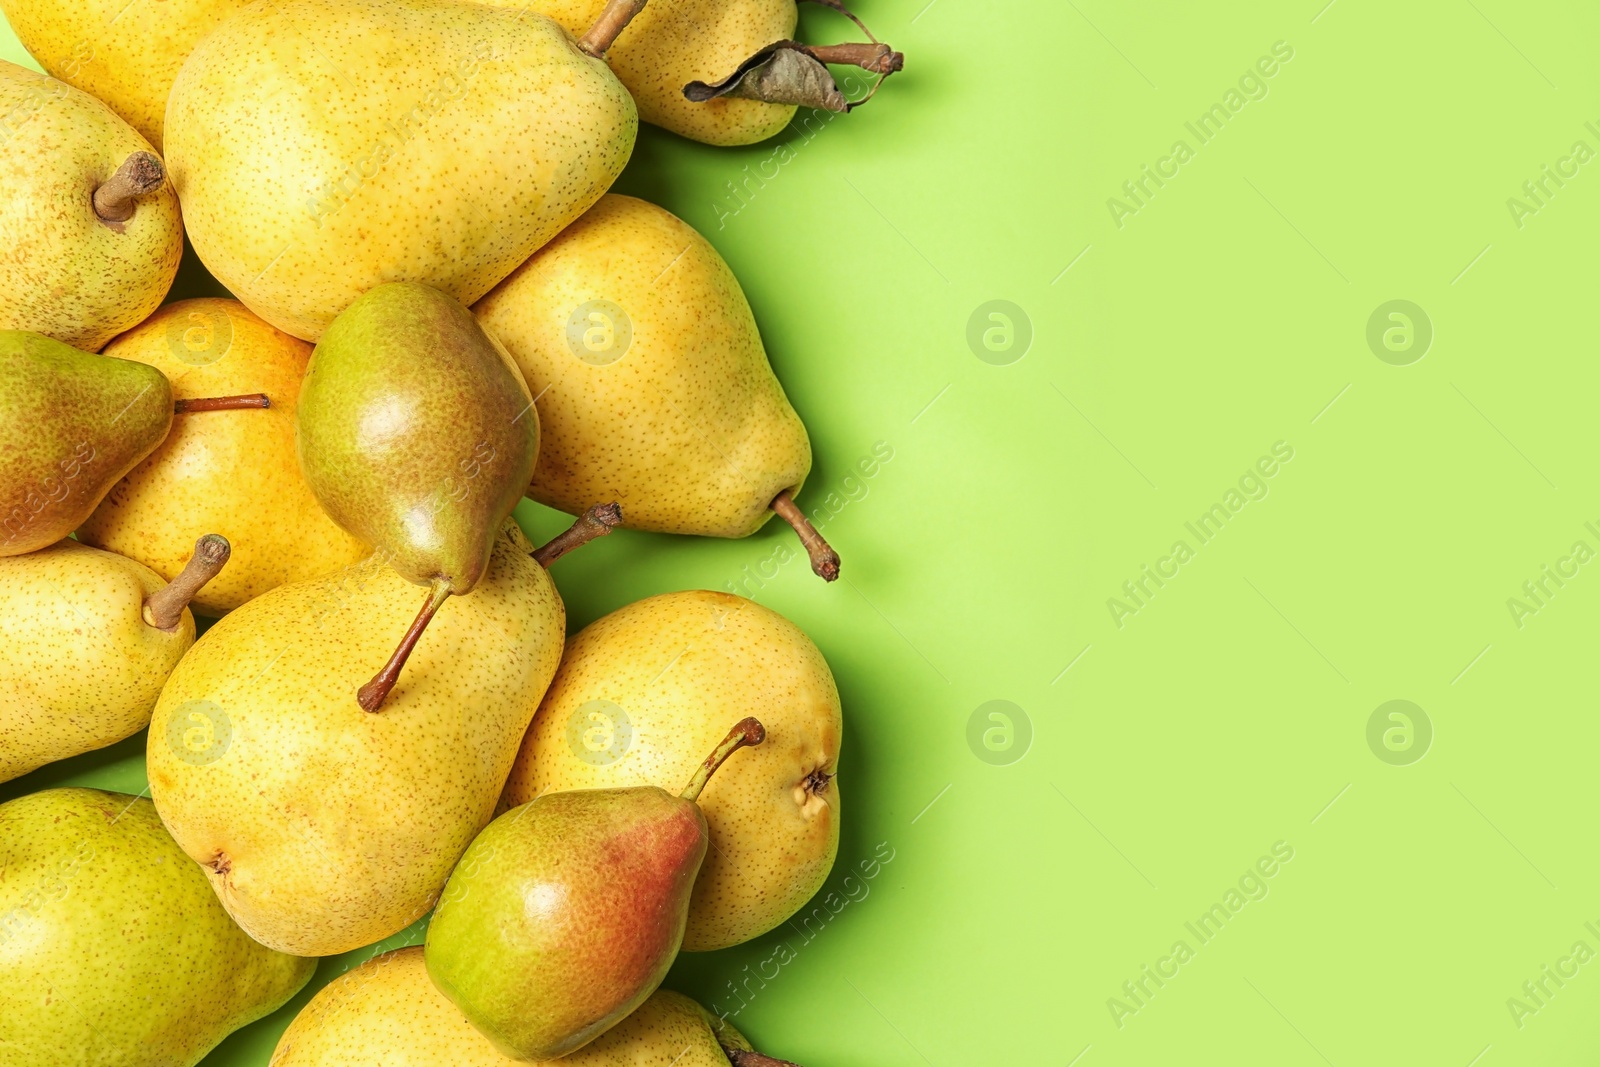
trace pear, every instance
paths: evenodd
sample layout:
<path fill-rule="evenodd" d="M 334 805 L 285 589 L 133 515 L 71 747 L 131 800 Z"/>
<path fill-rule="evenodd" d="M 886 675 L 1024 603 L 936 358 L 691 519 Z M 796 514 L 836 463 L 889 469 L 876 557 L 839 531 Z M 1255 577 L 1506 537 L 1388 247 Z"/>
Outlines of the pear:
<path fill-rule="evenodd" d="M 471 596 L 454 598 L 442 607 L 382 714 L 365 713 L 350 696 L 392 642 L 393 629 L 409 615 L 415 587 L 376 556 L 340 574 L 279 587 L 228 614 L 205 633 L 171 675 L 154 712 L 146 757 L 151 793 L 164 822 L 184 851 L 200 864 L 226 910 L 257 941 L 281 951 L 320 956 L 346 952 L 392 935 L 428 912 L 460 855 L 490 818 L 519 742 L 560 659 L 566 616 L 556 589 L 518 528 L 509 520 L 497 537 L 488 571 Z M 183 741 L 186 728 L 209 721 L 231 740 L 196 757 Z"/>
<path fill-rule="evenodd" d="M 231 1031 L 275 1011 L 310 980 L 316 961 L 284 955 L 258 945 L 233 923 L 209 891 L 201 873 L 172 842 L 147 799 L 87 789 L 51 789 L 0 804 L 0 992 L 0 1058 L 19 1067 L 193 1067 Z"/>
<path fill-rule="evenodd" d="M 511 1067 L 520 1062 L 503 1056 L 436 988 L 426 973 L 423 948 L 413 946 L 377 955 L 323 987 L 285 1030 L 270 1061 L 270 1067 Z M 656 991 L 635 1011 L 596 1040 L 557 1062 L 566 1067 L 729 1067 L 730 1056 L 749 1054 L 749 1044 L 731 1024 L 717 1021 L 689 997 L 664 989 Z"/>
<path fill-rule="evenodd" d="M 812 454 L 807 432 L 771 369 L 749 304 L 726 262 L 702 236 L 664 209 L 631 197 L 610 194 L 473 306 L 478 319 L 509 349 L 538 401 L 543 444 L 528 495 L 546 505 L 573 513 L 596 500 L 617 500 L 630 528 L 737 539 L 755 533 L 775 512 L 796 527 L 819 576 L 837 578 L 839 559 L 793 502 L 811 468 Z"/>
<path fill-rule="evenodd" d="M 539 449 L 539 425 L 531 394 L 511 358 L 460 303 L 437 290 L 415 283 L 388 283 L 366 293 L 338 317 L 315 348 L 300 392 L 296 442 L 301 467 L 314 495 L 337 524 L 356 537 L 379 548 L 389 563 L 411 582 L 430 587 L 423 608 L 382 671 L 357 693 L 364 710 L 378 710 L 415 644 L 446 598 L 471 592 L 487 567 L 497 533 L 522 497 Z"/>
<path fill-rule="evenodd" d="M 218 535 L 207 535 L 194 544 L 191 557 L 170 585 L 142 563 L 68 540 L 24 556 L 0 557 L 0 781 L 7 781 L 50 762 L 104 747 L 132 735 L 148 723 L 165 680 L 195 640 L 195 624 L 187 603 L 229 560 L 229 543 Z"/>
<path fill-rule="evenodd" d="M 182 231 L 178 201 L 149 142 L 98 100 L 63 82 L 0 60 L 0 202 L 0 330 L 32 330 L 74 347 L 95 351 L 120 332 L 140 322 L 158 306 L 172 283 L 182 254 Z"/>
<path fill-rule="evenodd" d="M 766 744 L 721 770 L 700 798 L 712 845 L 695 884 L 682 948 L 708 952 L 739 944 L 782 924 L 821 888 L 837 856 L 841 813 L 837 768 L 842 732 L 841 704 L 832 674 L 819 649 L 799 628 L 776 612 L 741 597 L 710 591 L 664 593 L 629 605 L 590 624 L 569 641 L 562 662 L 526 737 L 505 789 L 501 807 L 515 807 L 551 791 L 675 784 L 688 776 L 731 719 L 755 713 L 766 727 Z"/>
<path fill-rule="evenodd" d="M 234 11 L 243 7 L 250 0 L 162 0 L 157 11 L 128 12 L 129 0 L 0 0 L 0 6 L 20 41 L 48 73 L 101 100 L 159 151 L 168 93 L 182 63 L 201 38 Z"/>
<path fill-rule="evenodd" d="M 523 1060 L 554 1059 L 578 1050 L 616 1025 L 655 992 L 676 956 L 683 937 L 691 889 L 708 845 L 706 820 L 695 802 L 711 774 L 738 748 L 763 742 L 762 723 L 746 717 L 727 734 L 677 797 L 655 786 L 548 793 L 497 818 L 472 842 L 446 887 L 428 929 L 425 958 L 433 982 L 504 1055 Z"/>
<path fill-rule="evenodd" d="M 360 561 L 372 550 L 327 517 L 301 474 L 295 450 L 296 401 L 312 347 L 277 330 L 233 300 L 205 298 L 167 304 L 146 321 L 113 341 L 103 354 L 155 366 L 169 381 L 180 399 L 259 391 L 270 397 L 270 409 L 247 416 L 198 415 L 177 420 L 165 440 L 115 486 L 77 532 L 78 540 L 136 559 L 170 580 L 180 571 L 188 555 L 190 530 L 210 528 L 225 535 L 233 547 L 229 566 L 198 593 L 191 607 L 198 613 L 218 617 L 277 586 L 329 574 Z"/>
<path fill-rule="evenodd" d="M 560 25 L 527 11 L 449 0 L 282 0 L 248 6 L 203 39 L 176 76 L 166 112 L 165 149 L 193 247 L 212 274 L 256 313 L 287 333 L 312 341 L 360 294 L 385 281 L 428 283 L 466 304 L 478 298 L 597 199 L 620 173 L 631 152 L 638 126 L 634 102 L 603 61 L 583 52 Z"/>
<path fill-rule="evenodd" d="M 33 332 L 0 330 L 0 557 L 30 552 L 62 539 L 87 518 L 111 487 L 165 438 L 173 419 L 174 405 L 168 381 L 159 371 L 139 363 L 86 353 Z"/>

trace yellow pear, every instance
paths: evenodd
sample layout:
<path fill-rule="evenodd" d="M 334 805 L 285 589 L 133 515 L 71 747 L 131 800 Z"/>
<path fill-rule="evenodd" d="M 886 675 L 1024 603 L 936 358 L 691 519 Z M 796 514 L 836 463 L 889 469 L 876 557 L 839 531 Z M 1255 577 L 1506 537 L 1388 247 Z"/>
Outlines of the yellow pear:
<path fill-rule="evenodd" d="M 173 281 L 182 253 L 182 229 L 177 199 L 149 142 L 97 99 L 63 82 L 0 60 L 0 232 L 0 330 L 31 330 L 78 349 L 97 351 L 116 334 L 137 324 L 157 308 Z"/>
<path fill-rule="evenodd" d="M 59 0 L 0 0 L 0 6 L 20 41 L 47 72 L 101 100 L 157 148 L 161 149 L 163 120 L 169 91 L 180 67 L 199 40 L 232 12 L 244 6 L 247 0 Z"/>
<path fill-rule="evenodd" d="M 200 614 L 219 616 L 278 586 L 332 573 L 364 559 L 371 550 L 339 527 L 323 512 L 302 475 L 295 448 L 296 405 L 312 348 L 272 327 L 235 300 L 208 298 L 174 302 L 108 345 L 103 354 L 155 366 L 171 381 L 174 396 L 181 400 L 263 392 L 272 406 L 262 411 L 197 412 L 178 417 L 165 441 L 112 489 L 78 533 L 78 540 L 137 559 L 168 579 L 179 572 L 190 548 L 188 531 L 198 528 L 218 531 L 228 538 L 234 551 L 228 568 L 196 596 L 193 607 Z"/>
<path fill-rule="evenodd" d="M 757 531 L 777 510 L 800 531 L 820 575 L 836 577 L 838 561 L 792 501 L 811 468 L 812 452 L 806 431 L 770 367 L 752 312 L 736 279 L 716 250 L 691 227 L 660 207 L 635 198 L 609 194 L 474 306 L 474 313 L 513 355 L 537 401 L 542 445 L 528 496 L 572 514 L 600 499 L 620 502 L 625 525 L 634 529 L 739 538 Z"/>
<path fill-rule="evenodd" d="M 358 296 L 385 281 L 420 281 L 470 305 L 597 199 L 620 172 L 630 155 L 637 129 L 636 106 L 602 60 L 587 54 L 553 21 L 526 11 L 451 0 L 282 0 L 249 5 L 200 42 L 174 82 L 166 117 L 165 148 L 193 247 L 211 272 L 258 315 L 288 333 L 312 341 Z"/>
<path fill-rule="evenodd" d="M 503 1056 L 432 983 L 425 968 L 422 947 L 409 947 L 376 956 L 324 986 L 291 1023 L 275 1049 L 268 1067 L 511 1067 L 522 1062 Z M 678 993 L 660 989 L 624 1020 L 585 1047 L 549 1064 L 578 1067 L 729 1067 L 723 1043 L 736 1055 L 750 1045 L 730 1024 L 715 1021 L 698 1003 Z"/>
<path fill-rule="evenodd" d="M 743 598 L 710 591 L 667 593 L 631 604 L 593 623 L 573 637 L 526 737 L 505 789 L 502 806 L 506 811 L 548 791 L 655 785 L 676 790 L 726 733 L 727 723 L 758 714 L 767 740 L 721 767 L 699 798 L 712 842 L 694 888 L 683 949 L 704 952 L 741 943 L 781 924 L 821 887 L 833 864 L 839 841 L 840 797 L 835 775 L 843 725 L 838 693 L 827 663 L 810 639 L 783 616 Z"/>
<path fill-rule="evenodd" d="M 0 558 L 0 781 L 7 781 L 47 763 L 110 745 L 137 732 L 148 723 L 164 682 L 195 639 L 195 624 L 186 604 L 194 591 L 227 562 L 227 543 L 222 538 L 208 537 L 191 546 L 194 556 L 177 580 L 170 584 L 144 564 L 67 539 L 30 554 Z"/>
<path fill-rule="evenodd" d="M 339 574 L 279 587 L 231 612 L 207 632 L 173 672 L 154 711 L 147 756 L 150 793 L 164 822 L 185 853 L 201 864 L 224 907 L 257 942 L 296 955 L 321 956 L 345 952 L 392 935 L 429 911 L 461 853 L 489 820 L 522 735 L 560 659 L 566 614 L 555 588 L 518 528 L 508 521 L 496 542 L 487 573 L 470 596 L 450 598 L 439 610 L 380 712 L 365 712 L 352 696 L 388 654 L 416 611 L 415 586 L 376 557 Z"/>

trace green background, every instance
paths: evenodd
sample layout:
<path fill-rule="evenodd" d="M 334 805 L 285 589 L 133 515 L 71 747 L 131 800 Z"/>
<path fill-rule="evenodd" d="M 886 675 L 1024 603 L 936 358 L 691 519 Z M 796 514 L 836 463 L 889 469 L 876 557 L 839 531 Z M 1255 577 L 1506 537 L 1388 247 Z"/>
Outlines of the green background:
<path fill-rule="evenodd" d="M 744 282 L 779 375 L 810 428 L 818 459 L 801 504 L 838 510 L 823 529 L 844 557 L 844 580 L 825 587 L 798 560 L 740 589 L 798 622 L 827 653 L 846 704 L 844 837 L 831 888 L 882 844 L 895 858 L 809 943 L 789 927 L 734 950 L 680 959 L 668 983 L 724 1010 L 739 1006 L 730 989 L 787 938 L 797 955 L 733 1019 L 765 1049 L 812 1067 L 995 1064 L 1579 1064 L 1600 1055 L 1600 963 L 1589 961 L 1537 1003 L 1521 990 L 1583 943 L 1600 952 L 1600 861 L 1595 848 L 1595 629 L 1600 620 L 1600 566 L 1583 565 L 1538 606 L 1520 591 L 1582 542 L 1600 550 L 1600 486 L 1591 446 L 1596 387 L 1592 248 L 1600 218 L 1600 162 L 1590 161 L 1520 220 L 1507 202 L 1583 143 L 1600 152 L 1600 14 L 1592 5 L 1475 0 L 1224 5 L 862 0 L 860 13 L 908 62 L 865 109 L 745 150 L 713 150 L 647 128 L 619 189 L 661 202 L 707 234 Z M 620 533 L 563 562 L 557 577 L 575 626 L 656 591 L 739 583 L 792 535 L 775 528 L 740 543 Z M 141 738 L 12 782 L 1 796 L 66 782 L 139 790 Z M 1433 330 L 1427 351 L 1369 346 L 1368 319 L 1391 300 L 1413 301 Z M 1280 42 L 1292 52 L 1205 144 L 1188 128 Z M 305 997 L 227 1041 L 207 1064 L 260 1064 Z M 969 317 L 993 299 L 1021 308 L 1010 316 L 1010 351 L 968 345 Z M 1193 155 L 1138 204 L 1121 191 L 1181 141 Z M 1412 734 L 1369 743 L 1368 719 L 1388 700 L 1412 701 Z M 1190 557 L 1139 605 L 1122 591 L 1180 542 Z M 1122 990 L 1184 941 L 1192 952 L 1172 976 L 1135 1000 Z M 848 38 L 839 16 L 809 9 L 803 25 L 813 40 Z M 1184 525 L 1229 502 L 1240 505 L 1207 543 Z M 527 503 L 520 515 L 538 539 L 560 529 L 562 518 Z M 1293 457 L 1226 497 L 1278 441 Z M 1216 903 L 1228 918 L 1208 942 L 1186 928 Z M 894 452 L 870 479 L 851 473 L 880 441 Z M 1245 877 L 1278 844 L 1293 856 L 1260 881 Z M 973 713 L 994 699 L 1015 704 L 1006 723 Z M 323 962 L 319 984 L 371 950 Z"/>

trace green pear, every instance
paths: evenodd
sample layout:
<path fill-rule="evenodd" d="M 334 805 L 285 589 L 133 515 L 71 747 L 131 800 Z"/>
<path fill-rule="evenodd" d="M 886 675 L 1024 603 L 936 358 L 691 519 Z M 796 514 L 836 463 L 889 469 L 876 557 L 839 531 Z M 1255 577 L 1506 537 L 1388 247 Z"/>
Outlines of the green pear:
<path fill-rule="evenodd" d="M 0 249 L 0 330 L 32 330 L 74 347 L 95 351 L 154 311 L 170 288 L 182 254 L 182 229 L 177 199 L 149 142 L 97 99 L 61 81 L 0 60 Z"/>
<path fill-rule="evenodd" d="M 147 726 L 165 680 L 195 640 L 195 625 L 188 603 L 228 560 L 231 546 L 220 536 L 208 535 L 199 539 L 189 560 L 170 585 L 142 563 L 68 539 L 24 556 L 0 557 L 0 782 L 9 780 L 45 764 L 118 742 Z"/>
<path fill-rule="evenodd" d="M 664 209 L 631 197 L 610 194 L 473 306 L 476 316 L 508 348 L 538 400 L 543 445 L 528 494 L 543 504 L 574 513 L 597 500 L 617 500 L 628 526 L 642 530 L 734 538 L 751 535 L 776 513 L 796 527 L 818 574 L 831 581 L 838 573 L 838 558 L 793 502 L 811 468 L 812 452 L 806 430 L 773 373 L 749 304 L 726 262 L 700 234 Z"/>
<path fill-rule="evenodd" d="M 170 385 L 158 369 L 136 362 L 93 355 L 32 332 L 0 330 L 0 557 L 31 552 L 62 539 L 86 520 L 113 486 L 167 437 L 175 407 Z"/>
<path fill-rule="evenodd" d="M 281 954 L 257 944 L 235 925 L 210 892 L 201 873 L 166 834 L 149 800 L 91 789 L 51 789 L 0 804 L 0 1024 L 0 1061 L 22 1067 L 192 1067 L 233 1030 L 275 1011 L 309 981 L 316 961 Z"/>
<path fill-rule="evenodd" d="M 515 523 L 507 521 L 496 542 L 488 571 L 471 596 L 452 598 L 442 607 L 382 714 L 367 714 L 350 697 L 411 611 L 414 586 L 376 556 L 340 574 L 278 587 L 236 609 L 208 630 L 171 674 L 155 709 L 149 735 L 147 771 L 155 806 L 178 844 L 203 870 L 224 907 L 253 938 L 280 951 L 319 956 L 346 952 L 391 935 L 428 913 L 461 853 L 488 822 L 523 733 L 560 659 L 566 614 L 553 584 Z"/>
<path fill-rule="evenodd" d="M 523 494 L 539 450 L 539 425 L 531 394 L 511 358 L 459 301 L 418 283 L 388 283 L 369 291 L 338 316 L 317 345 L 300 389 L 296 441 L 301 468 L 312 492 L 335 523 L 364 543 L 372 545 L 409 581 L 430 587 L 423 609 L 380 674 L 359 691 L 360 705 L 370 712 L 381 706 L 421 633 L 447 597 L 469 593 L 485 573 L 498 533 Z"/>
<path fill-rule="evenodd" d="M 442 995 L 426 973 L 423 948 L 410 947 L 377 955 L 323 987 L 285 1030 L 270 1061 L 270 1067 L 512 1067 L 520 1062 L 504 1056 Z M 730 1058 L 750 1055 L 750 1045 L 730 1023 L 717 1021 L 689 997 L 664 989 L 656 991 L 636 1010 L 596 1040 L 556 1062 L 566 1067 L 729 1067 Z M 768 1059 L 745 1061 L 752 1067 L 782 1063 Z"/>
<path fill-rule="evenodd" d="M 786 921 L 824 885 L 838 851 L 841 809 L 837 770 L 843 723 L 838 690 L 823 654 L 799 628 L 776 612 L 738 596 L 708 590 L 666 593 L 628 605 L 590 624 L 568 642 L 562 663 L 526 736 L 501 801 L 510 808 L 552 791 L 655 785 L 665 788 L 685 779 L 723 732 L 723 723 L 757 712 L 766 730 L 766 743 L 720 770 L 700 798 L 712 845 L 694 886 L 683 947 L 687 951 L 711 951 L 744 942 Z"/>
<path fill-rule="evenodd" d="M 710 775 L 738 748 L 763 742 L 763 726 L 752 717 L 737 723 L 677 797 L 655 786 L 549 793 L 500 816 L 477 837 L 452 875 L 428 928 L 425 958 L 433 982 L 504 1055 L 523 1060 L 555 1059 L 579 1049 L 611 1029 L 655 992 L 676 957 L 683 938 L 691 890 L 708 846 L 707 824 L 696 802 Z"/>
<path fill-rule="evenodd" d="M 247 6 L 200 41 L 175 79 L 166 113 L 165 150 L 191 241 L 209 271 L 258 315 L 286 332 L 312 341 L 363 292 L 385 281 L 421 281 L 470 304 L 597 199 L 624 168 L 635 140 L 638 119 L 633 100 L 602 60 L 585 53 L 557 23 L 531 12 L 451 0 L 281 0 Z"/>

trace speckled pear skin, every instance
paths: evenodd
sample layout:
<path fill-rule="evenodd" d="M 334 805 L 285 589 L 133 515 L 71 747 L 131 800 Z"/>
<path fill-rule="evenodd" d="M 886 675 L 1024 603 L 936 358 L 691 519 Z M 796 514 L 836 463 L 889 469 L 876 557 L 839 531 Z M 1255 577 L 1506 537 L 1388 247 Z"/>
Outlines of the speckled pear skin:
<path fill-rule="evenodd" d="M 0 250 L 0 330 L 32 330 L 81 349 L 97 351 L 116 334 L 140 322 L 158 306 L 172 284 L 182 253 L 182 228 L 177 197 L 170 183 L 138 199 L 134 214 L 120 234 L 99 221 L 90 197 L 133 153 L 153 151 L 151 145 L 101 101 L 61 81 L 0 60 L 0 186 Z"/>
<path fill-rule="evenodd" d="M 268 1067 L 515 1067 L 523 1062 L 501 1054 L 434 985 L 425 969 L 423 949 L 419 946 L 390 951 L 375 957 L 323 987 L 290 1024 L 278 1044 Z M 729 1067 L 707 1014 L 690 998 L 660 989 L 629 1016 L 595 1041 L 558 1061 L 564 1067 Z M 748 1048 L 748 1043 L 727 1023 L 722 1038 L 735 1047 Z"/>
<path fill-rule="evenodd" d="M 152 719 L 146 769 L 157 810 L 182 849 L 201 866 L 229 914 L 258 941 L 282 951 L 318 956 L 345 952 L 388 937 L 427 913 L 472 837 L 489 822 L 517 745 L 558 663 L 566 626 L 562 601 L 520 530 L 509 521 L 497 542 L 489 571 L 472 595 L 444 602 L 379 714 L 364 712 L 351 696 L 416 612 L 416 588 L 375 558 L 340 574 L 274 589 L 222 618 L 189 652 L 167 683 Z M 230 723 L 231 741 L 209 762 L 184 760 L 167 733 L 200 706 L 207 701 Z"/>
<path fill-rule="evenodd" d="M 636 140 L 637 113 L 631 97 L 603 62 L 583 54 L 560 26 L 528 11 L 451 0 L 281 0 L 250 5 L 200 42 L 174 82 L 166 116 L 165 148 L 193 247 L 213 275 L 258 314 L 287 333 L 312 341 L 361 293 L 383 282 L 406 280 L 431 284 L 467 304 L 477 299 L 595 201 L 621 172 Z"/>
<path fill-rule="evenodd" d="M 756 714 L 766 728 L 766 741 L 733 757 L 710 779 L 699 800 L 713 844 L 694 886 L 683 949 L 708 952 L 738 944 L 780 925 L 821 888 L 836 859 L 842 805 L 836 774 L 843 726 L 840 700 L 830 668 L 813 642 L 794 624 L 766 607 L 737 596 L 712 591 L 683 591 L 646 598 L 595 621 L 572 637 L 505 787 L 502 807 L 516 806 L 548 791 L 652 785 L 677 789 L 726 732 L 726 724 Z M 592 719 L 586 706 L 608 700 L 626 714 L 632 737 L 617 759 L 585 747 L 585 730 L 612 728 L 604 718 Z"/>
<path fill-rule="evenodd" d="M 543 444 L 528 496 L 574 515 L 598 500 L 618 501 L 627 528 L 734 538 L 752 534 L 771 518 L 770 503 L 785 488 L 798 492 L 812 466 L 809 437 L 769 364 L 752 312 L 733 273 L 709 242 L 669 212 L 643 200 L 610 194 L 475 305 L 476 316 L 508 347 L 538 401 Z M 568 324 L 577 310 L 598 299 L 621 308 L 631 325 L 631 342 L 619 360 L 598 363 L 577 357 Z"/>
<path fill-rule="evenodd" d="M 280 954 L 255 943 L 231 921 L 207 888 L 204 877 L 168 836 L 148 799 L 73 787 L 39 792 L 0 804 L 0 974 L 0 1046 L 7 1064 L 59 1067 L 193 1067 L 230 1032 L 277 1009 L 309 981 L 317 961 Z"/>
<path fill-rule="evenodd" d="M 173 396 L 167 380 L 159 371 L 139 363 L 89 354 L 35 333 L 0 330 L 0 557 L 32 552 L 72 533 L 93 511 L 112 486 L 165 438 L 173 418 Z"/>
<path fill-rule="evenodd" d="M 555 1059 L 579 1049 L 610 1029 L 656 990 L 677 955 L 682 939 L 690 892 L 707 847 L 706 823 L 696 804 L 654 787 L 550 793 L 499 817 L 471 844 L 450 880 L 431 921 L 426 942 L 426 967 L 435 984 L 503 1054 L 519 1060 Z"/>
<path fill-rule="evenodd" d="M 201 590 L 190 604 L 201 615 L 219 616 L 280 585 L 322 576 L 359 562 L 372 550 L 335 524 L 320 507 L 301 473 L 295 450 L 297 398 L 312 346 L 275 329 L 235 300 L 206 298 L 166 304 L 142 324 L 112 341 L 103 354 L 149 364 L 166 376 L 177 399 L 265 393 L 272 403 L 269 409 L 188 414 L 176 418 L 165 440 L 112 488 L 93 514 L 77 529 L 78 540 L 134 558 L 171 581 L 192 556 L 196 531 L 216 532 L 229 540 L 232 552 L 227 566 Z"/>
<path fill-rule="evenodd" d="M 67 82 L 102 101 L 160 151 L 164 113 L 170 88 L 184 60 L 203 36 L 249 0 L 160 0 L 159 16 L 138 17 L 127 9 L 129 0 L 0 0 L 0 6 L 20 41 L 50 75 Z"/>
<path fill-rule="evenodd" d="M 389 283 L 368 292 L 337 318 L 314 350 L 299 396 L 297 450 L 305 480 L 332 520 L 355 537 L 378 548 L 403 576 L 421 585 L 443 578 L 457 595 L 469 592 L 483 574 L 499 529 L 521 498 L 539 451 L 539 420 L 528 389 L 511 358 L 460 303 L 433 288 L 414 283 Z"/>
<path fill-rule="evenodd" d="M 770 43 L 794 37 L 797 21 L 795 0 L 746 0 L 737 4 L 720 0 L 652 0 L 632 21 L 606 54 L 611 67 L 636 100 L 641 119 L 703 143 L 726 146 L 753 144 L 780 133 L 792 120 L 796 107 L 727 97 L 697 104 L 684 98 L 682 88 L 691 81 L 717 82 L 731 74 L 741 62 Z M 556 20 L 576 36 L 581 36 L 605 8 L 605 0 L 532 0 L 532 9 Z M 528 0 L 487 0 L 501 7 L 522 7 Z"/>
<path fill-rule="evenodd" d="M 0 558 L 0 781 L 8 781 L 47 763 L 108 746 L 141 730 L 148 723 L 164 682 L 195 639 L 195 624 L 187 608 L 171 632 L 147 624 L 142 617 L 144 600 L 167 583 L 142 563 L 67 540 L 26 555 Z"/>

